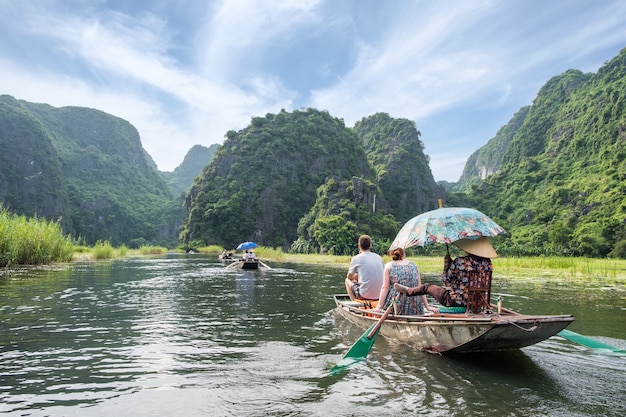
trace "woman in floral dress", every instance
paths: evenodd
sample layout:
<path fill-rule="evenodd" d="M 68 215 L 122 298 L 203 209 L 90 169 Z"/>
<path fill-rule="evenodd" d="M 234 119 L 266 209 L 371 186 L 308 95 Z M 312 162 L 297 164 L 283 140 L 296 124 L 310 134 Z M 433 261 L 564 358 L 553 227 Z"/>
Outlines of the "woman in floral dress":
<path fill-rule="evenodd" d="M 384 270 L 384 277 L 377 307 L 378 311 L 384 309 L 390 305 L 398 293 L 393 287 L 395 283 L 408 287 L 418 287 L 421 283 L 420 274 L 416 265 L 405 257 L 405 251 L 401 248 L 394 248 L 389 251 L 392 261 L 386 264 Z M 417 297 L 412 297 L 404 295 L 399 297 L 397 308 L 394 314 L 403 315 L 423 315 L 426 310 L 437 312 L 438 310 L 429 306 L 428 302 L 425 296 Z"/>

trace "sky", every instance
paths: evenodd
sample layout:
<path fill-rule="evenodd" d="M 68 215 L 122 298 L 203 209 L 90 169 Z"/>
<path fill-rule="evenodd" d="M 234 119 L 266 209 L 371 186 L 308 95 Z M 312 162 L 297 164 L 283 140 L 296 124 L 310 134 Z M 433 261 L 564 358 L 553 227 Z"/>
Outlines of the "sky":
<path fill-rule="evenodd" d="M 245 129 L 254 116 L 310 108 L 325 110 L 351 128 L 355 122 L 379 112 L 416 122 L 435 180 L 458 181 L 468 157 L 493 137 L 522 106 L 531 105 L 541 87 L 552 77 L 571 69 L 594 73 L 626 47 L 626 3 L 622 0 L 282 0 L 278 1 L 258 0 L 153 0 L 0 0 L 0 93 L 31 102 L 95 108 L 127 120 L 137 128 L 143 145 L 162 171 L 173 171 L 193 145 L 222 144 L 227 131 Z"/>

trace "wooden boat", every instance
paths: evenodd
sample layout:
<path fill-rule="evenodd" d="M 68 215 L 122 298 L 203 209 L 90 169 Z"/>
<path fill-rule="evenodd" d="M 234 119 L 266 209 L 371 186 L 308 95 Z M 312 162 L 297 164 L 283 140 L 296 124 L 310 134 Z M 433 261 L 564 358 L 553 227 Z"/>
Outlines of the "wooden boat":
<path fill-rule="evenodd" d="M 241 259 L 234 257 L 222 257 L 220 254 L 219 259 L 220 261 L 224 263 L 228 263 L 237 262 Z"/>
<path fill-rule="evenodd" d="M 390 315 L 382 324 L 380 334 L 388 338 L 407 345 L 415 349 L 436 353 L 466 353 L 517 349 L 538 343 L 555 335 L 574 321 L 573 315 L 527 315 L 504 309 L 498 315 L 497 307 L 492 305 L 493 310 L 489 309 L 479 313 L 469 313 L 449 314 L 441 313 L 422 316 L 399 316 Z M 366 329 L 379 319 L 382 312 L 374 312 L 362 303 L 351 301 L 347 294 L 334 295 L 337 313 L 345 318 Z"/>
<path fill-rule="evenodd" d="M 241 259 L 237 259 L 236 261 L 230 263 L 226 268 L 232 268 L 250 270 L 256 270 L 262 268 L 266 270 L 271 270 L 272 268 L 268 265 L 258 259 L 248 260 Z"/>
<path fill-rule="evenodd" d="M 224 252 L 219 255 L 218 256 L 219 260 L 224 261 L 236 261 L 239 259 L 235 257 L 234 257 L 232 252 Z"/>

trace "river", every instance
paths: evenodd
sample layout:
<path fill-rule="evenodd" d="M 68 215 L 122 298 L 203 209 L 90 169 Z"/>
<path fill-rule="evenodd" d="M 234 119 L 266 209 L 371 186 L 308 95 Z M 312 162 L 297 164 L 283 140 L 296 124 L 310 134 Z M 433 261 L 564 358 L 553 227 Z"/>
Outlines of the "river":
<path fill-rule="evenodd" d="M 271 263 L 272 270 L 244 271 L 227 269 L 212 256 L 170 254 L 162 256 L 68 264 L 19 272 L 0 277 L 0 414 L 15 416 L 305 416 L 419 415 L 430 416 L 586 416 L 621 417 L 626 415 L 626 355 L 590 349 L 557 336 L 519 351 L 460 356 L 443 356 L 411 351 L 380 336 L 366 359 L 339 375 L 329 376 L 328 371 L 364 331 L 335 314 L 332 293 L 343 293 L 344 270 L 330 267 Z M 493 297 L 502 296 L 506 307 L 529 314 L 575 314 L 576 320 L 568 329 L 626 350 L 626 295 L 623 282 L 599 278 L 578 285 L 550 278 L 509 278 L 494 272 Z M 436 276 L 422 278 L 436 283 Z"/>

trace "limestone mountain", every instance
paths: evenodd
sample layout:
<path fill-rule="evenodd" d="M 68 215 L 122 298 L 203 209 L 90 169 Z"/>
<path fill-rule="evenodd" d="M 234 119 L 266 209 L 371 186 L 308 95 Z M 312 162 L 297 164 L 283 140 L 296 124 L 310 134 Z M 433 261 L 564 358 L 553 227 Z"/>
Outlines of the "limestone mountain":
<path fill-rule="evenodd" d="M 0 202 L 8 209 L 18 214 L 42 216 L 60 221 L 65 231 L 92 244 L 98 240 L 107 240 L 114 244 L 129 243 L 136 239 L 155 243 L 175 239 L 177 226 L 170 221 L 171 197 L 152 160 L 143 148 L 137 130 L 127 121 L 94 109 L 75 107 L 56 108 L 46 104 L 31 103 L 3 95 L 0 99 L 0 146 L 2 150 L 0 169 Z"/>
<path fill-rule="evenodd" d="M 500 160 L 499 171 L 466 195 L 466 202 L 493 215 L 512 235 L 507 245 L 514 251 L 521 253 L 599 256 L 613 255 L 626 257 L 626 49 L 600 69 L 597 74 L 584 74 L 573 69 L 553 78 L 541 89 L 520 125 L 512 119 L 510 132 L 504 135 L 508 143 L 494 160 Z"/>
<path fill-rule="evenodd" d="M 379 113 L 362 119 L 355 124 L 354 130 L 362 141 L 366 150 L 367 156 L 376 174 L 376 181 L 383 192 L 392 213 L 396 220 L 402 224 L 411 218 L 423 212 L 437 208 L 437 199 L 445 199 L 446 192 L 435 182 L 430 168 L 428 156 L 424 154 L 424 145 L 420 139 L 421 134 L 417 129 L 415 124 L 412 120 L 392 118 L 387 113 Z"/>
<path fill-rule="evenodd" d="M 207 148 L 201 145 L 194 145 L 186 154 L 182 163 L 171 172 L 160 172 L 173 196 L 182 196 L 193 184 L 194 179 L 202 173 L 203 168 L 209 164 L 215 152 L 220 147 L 216 143 Z"/>
<path fill-rule="evenodd" d="M 21 104 L 11 97 L 2 95 L 0 101 L 0 204 L 14 213 L 21 214 L 31 217 L 35 215 L 56 220 L 60 217 L 65 225 L 71 214 L 70 202 L 62 169 L 62 160 L 56 151 L 52 141 L 41 122 Z"/>
<path fill-rule="evenodd" d="M 402 222 L 424 210 L 436 208 L 438 198 L 445 198 L 445 192 L 435 183 L 414 123 L 404 119 L 394 119 L 383 113 L 363 119 L 352 129 L 345 127 L 342 121 L 318 110 L 309 110 L 269 114 L 264 118 L 254 118 L 247 128 L 239 132 L 228 132 L 226 140 L 189 193 L 186 203 L 189 213 L 183 232 L 183 241 L 207 244 L 221 244 L 231 247 L 244 240 L 253 240 L 260 244 L 305 252 L 324 250 L 336 253 L 352 253 L 358 233 L 371 234 L 384 252 L 383 243 L 391 240 L 399 228 L 396 213 Z"/>
<path fill-rule="evenodd" d="M 374 176 L 368 163 L 362 146 L 355 133 L 346 128 L 342 120 L 332 117 L 326 112 L 310 109 L 305 111 L 281 112 L 253 118 L 249 126 L 239 132 L 229 131 L 223 144 L 216 152 L 213 160 L 190 190 L 186 202 L 189 215 L 184 225 L 182 235 L 185 242 L 217 243 L 230 248 L 245 240 L 251 240 L 267 246 L 288 248 L 296 239 L 299 219 L 314 205 L 317 195 L 316 190 L 330 175 L 349 180 L 354 176 L 373 180 Z"/>
<path fill-rule="evenodd" d="M 499 172 L 502 166 L 502 159 L 511 141 L 526 119 L 530 106 L 525 106 L 520 109 L 506 125 L 499 129 L 495 137 L 482 147 L 470 155 L 466 163 L 462 174 L 459 180 L 451 189 L 454 191 L 470 191 L 472 186 L 481 184 L 486 179 L 490 176 Z"/>

